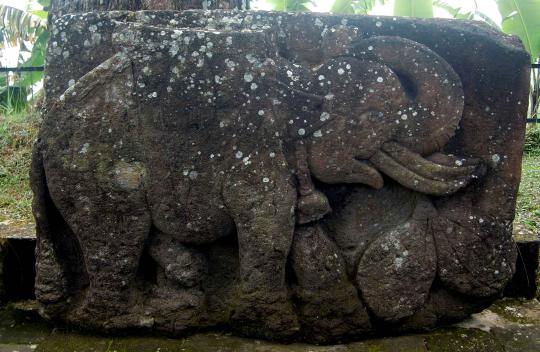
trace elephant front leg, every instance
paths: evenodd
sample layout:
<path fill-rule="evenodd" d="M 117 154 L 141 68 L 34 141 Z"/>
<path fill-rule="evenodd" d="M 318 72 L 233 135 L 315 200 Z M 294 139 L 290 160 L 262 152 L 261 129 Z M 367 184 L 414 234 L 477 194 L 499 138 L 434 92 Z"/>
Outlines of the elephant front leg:
<path fill-rule="evenodd" d="M 240 263 L 240 294 L 232 317 L 234 325 L 243 333 L 272 339 L 289 337 L 298 331 L 299 327 L 297 317 L 290 302 L 285 279 L 285 270 L 294 230 L 294 210 L 296 198 L 296 192 L 285 176 L 275 175 L 260 176 L 262 182 L 236 181 L 226 187 L 225 200 L 237 227 Z"/>

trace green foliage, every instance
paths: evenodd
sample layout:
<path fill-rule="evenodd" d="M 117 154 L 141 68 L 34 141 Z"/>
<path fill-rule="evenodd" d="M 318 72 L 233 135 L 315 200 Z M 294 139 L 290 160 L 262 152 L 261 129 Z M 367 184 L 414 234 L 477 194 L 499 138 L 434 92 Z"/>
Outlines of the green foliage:
<path fill-rule="evenodd" d="M 534 155 L 526 154 L 523 159 L 522 170 L 522 176 L 518 196 L 516 208 L 516 218 L 515 222 L 522 225 L 528 230 L 534 233 L 540 233 L 540 187 L 537 185 L 540 180 L 540 154 Z"/>
<path fill-rule="evenodd" d="M 336 0 L 333 5 L 331 9 L 332 14 L 333 13 L 340 14 L 354 14 L 353 0 Z"/>
<path fill-rule="evenodd" d="M 4 5 L 0 5 L 0 52 L 9 47 L 14 48 L 18 48 L 19 53 L 17 67 L 24 67 L 43 66 L 47 43 L 49 36 L 47 29 L 47 13 L 41 9 L 41 6 L 34 1 L 28 3 L 26 10 L 23 10 Z M 12 73 L 7 77 L 3 75 L 0 80 L 0 110 L 5 113 L 10 113 L 20 111 L 27 106 L 27 97 L 31 91 L 33 85 L 42 80 L 43 76 L 42 72 L 37 71 L 35 72 L 18 72 Z M 39 3 L 47 4 L 46 0 Z"/>
<path fill-rule="evenodd" d="M 388 0 L 336 0 L 333 5 L 331 9 L 331 13 L 344 14 L 368 14 L 378 3 L 383 4 Z"/>
<path fill-rule="evenodd" d="M 46 22 L 39 16 L 33 14 L 32 11 L 26 11 L 5 5 L 0 5 L 0 45 L 3 47 L 9 46 L 14 47 L 18 46 L 21 42 L 34 42 L 40 33 L 40 30 L 46 26 Z"/>
<path fill-rule="evenodd" d="M 479 10 L 475 1 L 475 8 L 471 11 L 464 11 L 462 7 L 455 7 L 443 0 L 434 0 L 434 6 L 442 9 L 449 13 L 453 17 L 456 19 L 471 20 L 481 20 L 494 27 L 499 28 L 499 25 L 492 20 L 489 16 Z"/>
<path fill-rule="evenodd" d="M 395 0 L 394 11 L 394 15 L 399 16 L 415 17 L 426 18 L 433 18 L 433 4 L 432 0 Z"/>
<path fill-rule="evenodd" d="M 49 8 L 51 4 L 51 0 L 38 0 L 38 2 L 42 7 L 43 5 L 43 8 L 47 9 Z"/>
<path fill-rule="evenodd" d="M 308 4 L 312 4 L 312 0 L 265 0 L 270 4 L 274 10 L 279 11 L 310 11 Z"/>
<path fill-rule="evenodd" d="M 500 12 L 503 18 L 502 24 L 502 28 L 505 33 L 513 34 L 519 36 L 528 52 L 530 53 L 533 60 L 540 57 L 540 0 L 496 0 Z"/>
<path fill-rule="evenodd" d="M 540 126 L 536 124 L 528 127 L 526 131 L 524 151 L 528 154 L 540 156 Z M 539 182 L 540 180 L 540 174 L 539 176 Z"/>
<path fill-rule="evenodd" d="M 25 87 L 15 86 L 11 86 L 7 87 L 0 87 L 0 112 L 7 114 L 11 114 L 20 112 L 24 110 L 27 106 L 27 101 L 28 91 Z"/>
<path fill-rule="evenodd" d="M 7 114 L 0 114 L 0 221 L 8 220 L 18 222 L 26 222 L 31 221 L 31 208 L 32 194 L 29 184 L 29 171 L 31 159 L 32 146 L 37 134 L 39 123 L 38 113 L 30 109 L 22 112 Z"/>
<path fill-rule="evenodd" d="M 24 62 L 21 66 L 24 67 L 39 67 L 45 65 L 45 60 L 46 48 L 49 37 L 49 31 L 43 28 L 40 34 L 34 43 L 32 49 L 31 54 L 28 60 Z M 29 72 L 25 73 L 23 77 L 20 77 L 18 82 L 19 86 L 25 87 L 29 87 L 43 79 L 43 72 L 36 71 L 38 72 Z"/>

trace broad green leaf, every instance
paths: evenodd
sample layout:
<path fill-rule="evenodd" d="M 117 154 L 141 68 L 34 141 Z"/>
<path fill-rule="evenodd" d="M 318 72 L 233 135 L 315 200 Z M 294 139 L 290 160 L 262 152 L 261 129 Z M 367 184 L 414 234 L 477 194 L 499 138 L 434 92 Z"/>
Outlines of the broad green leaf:
<path fill-rule="evenodd" d="M 30 12 L 31 14 L 40 18 L 43 20 L 47 20 L 48 14 L 48 12 L 43 10 L 35 10 Z"/>
<path fill-rule="evenodd" d="M 34 43 L 32 49 L 30 58 L 21 66 L 30 67 L 43 66 L 45 62 L 45 58 L 46 48 L 49 37 L 49 30 L 42 30 L 40 34 Z"/>
<path fill-rule="evenodd" d="M 394 15 L 399 16 L 429 18 L 433 18 L 433 5 L 432 0 L 396 0 L 394 7 Z"/>
<path fill-rule="evenodd" d="M 463 11 L 462 7 L 455 7 L 451 5 L 446 1 L 442 0 L 434 0 L 434 6 L 444 10 L 450 14 L 450 15 L 456 19 L 473 20 L 479 20 L 483 21 L 492 26 L 496 28 L 500 28 L 500 26 L 496 23 L 488 16 L 482 12 L 476 7 L 471 11 Z"/>
<path fill-rule="evenodd" d="M 44 7 L 45 8 L 51 7 L 50 6 L 50 0 L 38 0 L 38 3 Z"/>
<path fill-rule="evenodd" d="M 333 13 L 340 14 L 354 14 L 355 12 L 353 6 L 353 0 L 336 0 L 333 5 L 330 11 Z"/>
<path fill-rule="evenodd" d="M 497 23 L 487 15 L 485 13 L 478 11 L 475 14 L 476 17 L 485 22 L 493 27 L 498 28 L 500 31 L 500 24 Z"/>
<path fill-rule="evenodd" d="M 311 4 L 313 0 L 266 0 L 266 2 L 272 6 L 273 10 L 280 11 L 310 11 L 306 4 Z"/>
<path fill-rule="evenodd" d="M 502 24 L 502 30 L 506 33 L 517 35 L 522 41 L 525 48 L 531 55 L 533 61 L 540 56 L 540 0 L 496 0 L 498 7 L 503 19 Z"/>
<path fill-rule="evenodd" d="M 384 4 L 388 0 L 335 0 L 330 12 L 341 14 L 354 14 L 352 13 L 361 14 L 369 14 L 377 3 Z"/>
<path fill-rule="evenodd" d="M 285 11 L 287 10 L 288 0 L 266 0 L 267 3 L 271 5 L 273 10 L 278 11 Z"/>
<path fill-rule="evenodd" d="M 360 14 L 369 14 L 375 6 L 377 3 L 384 4 L 388 1 L 386 0 L 357 0 L 353 2 L 354 10 L 355 8 L 355 13 Z"/>
<path fill-rule="evenodd" d="M 3 40 L 0 46 L 6 46 L 15 47 L 19 45 L 19 43 L 25 41 L 32 42 L 37 39 L 38 31 L 46 26 L 46 21 L 45 21 L 29 12 L 24 11 L 7 5 L 0 5 L 0 30 Z"/>
<path fill-rule="evenodd" d="M 49 37 L 49 33 L 47 30 L 43 30 L 34 44 L 32 50 L 31 55 L 28 60 L 21 65 L 23 67 L 36 67 L 43 66 L 45 62 L 46 47 Z M 21 74 L 21 78 L 18 83 L 19 86 L 24 87 L 30 87 L 34 84 L 39 81 L 43 78 L 43 72 L 36 71 L 38 72 L 26 72 Z"/>

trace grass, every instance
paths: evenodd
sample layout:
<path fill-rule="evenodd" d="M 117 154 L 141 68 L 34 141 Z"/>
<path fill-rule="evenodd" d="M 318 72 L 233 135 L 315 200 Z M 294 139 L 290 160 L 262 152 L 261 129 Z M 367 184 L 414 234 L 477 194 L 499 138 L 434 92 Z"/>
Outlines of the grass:
<path fill-rule="evenodd" d="M 531 155 L 540 155 L 540 124 L 533 124 L 535 125 L 530 125 L 527 129 L 524 149 L 526 154 Z"/>
<path fill-rule="evenodd" d="M 516 209 L 516 223 L 522 225 L 527 229 L 537 234 L 540 234 L 540 152 L 538 153 L 530 153 L 524 155 L 522 166 L 522 178 L 519 191 Z M 540 151 L 540 148 L 536 150 Z"/>
<path fill-rule="evenodd" d="M 32 146 L 36 137 L 39 124 L 38 113 L 34 111 L 16 113 L 0 114 L 0 222 L 19 223 L 24 223 L 32 221 L 31 207 L 32 195 L 29 185 L 29 172 Z M 540 126 L 530 126 L 527 131 L 526 152 L 523 162 L 523 170 L 516 212 L 516 224 L 535 233 L 540 233 Z"/>
<path fill-rule="evenodd" d="M 38 112 L 32 111 L 23 111 L 7 114 L 0 113 L 0 222 L 21 223 L 32 221 L 31 209 L 32 195 L 29 184 L 29 174 L 32 146 L 36 137 L 39 124 Z"/>

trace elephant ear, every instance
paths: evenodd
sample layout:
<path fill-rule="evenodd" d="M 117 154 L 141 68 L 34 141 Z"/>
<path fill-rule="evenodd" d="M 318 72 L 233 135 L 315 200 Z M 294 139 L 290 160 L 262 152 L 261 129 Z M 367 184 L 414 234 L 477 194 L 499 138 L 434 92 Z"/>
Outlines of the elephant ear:
<path fill-rule="evenodd" d="M 375 130 L 380 142 L 390 138 L 399 127 L 395 123 L 395 117 L 390 113 L 378 116 L 380 112 L 391 112 L 405 109 L 409 105 L 409 101 L 401 89 L 394 89 L 401 86 L 395 74 L 389 67 L 373 61 L 365 62 L 350 56 L 338 56 L 328 60 L 315 69 L 308 71 L 300 67 L 284 65 L 282 70 L 277 75 L 276 85 L 278 89 L 278 95 L 288 108 L 289 117 L 287 123 L 288 135 L 293 139 L 301 139 L 309 137 L 315 133 L 320 133 L 322 129 L 333 121 L 339 120 L 343 121 L 364 120 L 362 124 L 363 128 L 355 128 L 354 138 L 368 140 Z M 371 148 L 364 149 L 364 154 L 370 155 L 379 147 L 381 143 L 372 143 Z M 378 115 L 368 123 L 361 115 L 370 111 Z M 351 147 L 355 144 L 350 142 Z M 376 80 L 377 75 L 380 81 Z"/>
<path fill-rule="evenodd" d="M 409 108 L 397 112 L 400 122 L 406 127 L 399 130 L 395 136 L 395 140 L 409 149 L 423 155 L 428 155 L 440 150 L 453 136 L 459 125 L 463 113 L 464 103 L 464 94 L 460 78 L 450 65 L 440 56 L 424 45 L 401 37 L 383 36 L 378 36 L 367 39 L 358 40 L 351 45 L 351 54 L 361 60 L 380 62 L 390 68 L 398 76 L 405 91 L 411 102 Z"/>
<path fill-rule="evenodd" d="M 324 96 L 314 94 L 298 89 L 288 87 L 279 81 L 278 86 L 281 90 L 281 101 L 288 109 L 287 113 L 288 115 L 286 124 L 287 138 L 291 140 L 298 140 L 306 138 L 310 136 L 316 131 L 326 124 L 327 119 L 324 119 L 323 108 L 325 101 Z"/>

